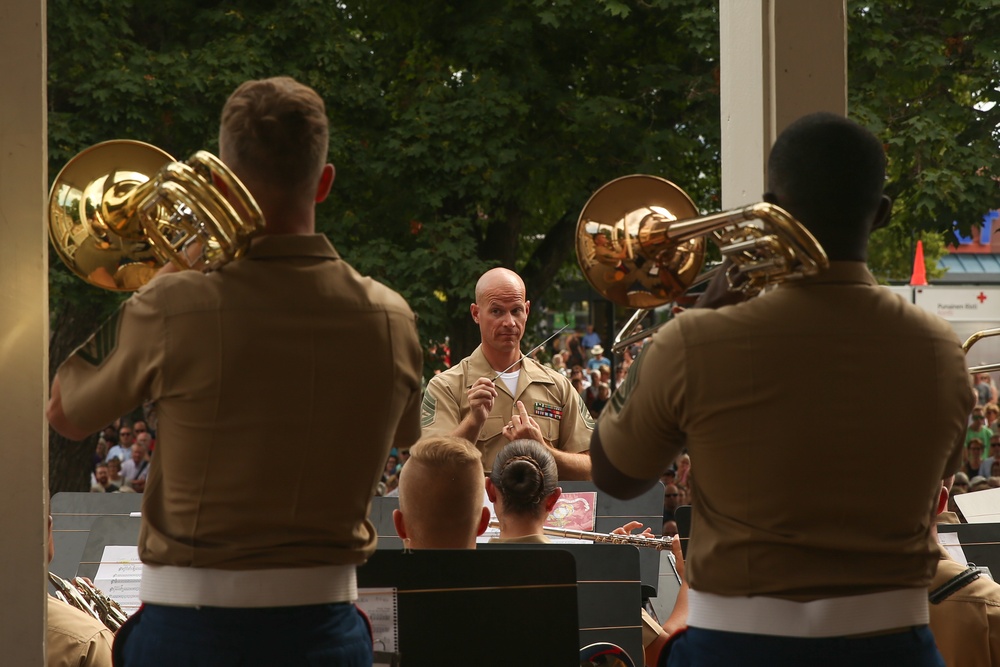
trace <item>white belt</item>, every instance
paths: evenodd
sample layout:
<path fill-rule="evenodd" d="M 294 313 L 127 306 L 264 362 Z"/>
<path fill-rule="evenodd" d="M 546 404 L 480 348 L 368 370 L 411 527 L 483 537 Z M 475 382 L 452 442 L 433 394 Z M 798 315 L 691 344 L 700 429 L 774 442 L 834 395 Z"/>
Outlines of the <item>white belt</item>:
<path fill-rule="evenodd" d="M 296 606 L 354 601 L 358 598 L 355 565 L 323 567 L 252 570 L 227 570 L 143 564 L 139 596 L 143 602 L 176 606 L 205 606 L 235 608 L 254 608 Z"/>
<path fill-rule="evenodd" d="M 896 590 L 880 593 L 797 602 L 768 597 L 730 597 L 690 590 L 688 600 L 689 609 L 688 626 L 699 628 L 742 633 L 790 637 L 830 637 L 854 635 L 910 626 L 929 624 L 927 590 L 922 588 Z"/>

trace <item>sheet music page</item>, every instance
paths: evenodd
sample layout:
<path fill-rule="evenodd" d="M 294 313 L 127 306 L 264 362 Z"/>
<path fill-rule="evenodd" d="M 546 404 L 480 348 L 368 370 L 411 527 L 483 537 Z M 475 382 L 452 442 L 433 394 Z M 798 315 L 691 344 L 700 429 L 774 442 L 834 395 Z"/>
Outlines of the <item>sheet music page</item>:
<path fill-rule="evenodd" d="M 968 523 L 993 523 L 1000 522 L 1000 488 L 992 488 L 987 490 L 959 494 L 952 497 Z"/>
<path fill-rule="evenodd" d="M 139 592 L 142 569 L 137 546 L 109 546 L 105 547 L 99 567 L 94 582 L 95 586 L 120 605 L 125 613 L 131 616 L 140 606 Z"/>
<path fill-rule="evenodd" d="M 398 651 L 398 639 L 397 588 L 364 588 L 358 590 L 359 596 L 356 604 L 365 612 L 372 624 L 374 644 L 374 650 L 379 653 L 394 654 Z"/>
<path fill-rule="evenodd" d="M 546 520 L 545 525 L 550 527 L 580 531 L 593 532 L 596 522 L 597 492 L 562 493 Z M 484 534 L 476 538 L 478 543 L 488 543 L 492 538 L 501 536 L 499 527 L 488 527 Z M 555 536 L 548 536 L 550 541 L 554 543 L 580 544 L 581 540 Z M 495 509 L 484 490 L 484 506 L 490 510 L 491 521 L 497 521 Z"/>
<path fill-rule="evenodd" d="M 954 560 L 959 563 L 964 564 L 968 562 L 963 549 L 957 532 L 938 532 L 938 539 L 940 543 Z"/>

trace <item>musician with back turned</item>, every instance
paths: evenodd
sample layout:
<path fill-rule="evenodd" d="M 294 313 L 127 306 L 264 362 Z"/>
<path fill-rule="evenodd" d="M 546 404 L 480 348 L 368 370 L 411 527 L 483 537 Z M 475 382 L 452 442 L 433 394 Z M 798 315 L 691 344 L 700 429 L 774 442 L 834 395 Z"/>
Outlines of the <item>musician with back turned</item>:
<path fill-rule="evenodd" d="M 391 446 L 408 446 L 418 438 L 422 358 L 413 314 L 400 295 L 356 272 L 314 228 L 315 205 L 327 196 L 335 175 L 328 161 L 328 122 L 323 102 L 313 89 L 283 77 L 243 83 L 227 100 L 221 116 L 220 157 L 248 187 L 264 213 L 266 226 L 245 257 L 209 274 L 185 271 L 160 275 L 129 299 L 96 338 L 68 359 L 59 370 L 52 388 L 48 417 L 57 431 L 79 439 L 150 398 L 156 401 L 159 418 L 156 453 L 151 462 L 143 500 L 139 552 L 143 565 L 140 595 L 144 606 L 120 631 L 114 648 L 125 665 L 371 665 L 372 642 L 367 623 L 353 603 L 357 596 L 355 570 L 375 549 L 376 533 L 367 513 Z M 297 442 L 296 462 L 274 466 L 274 442 Z M 345 358 L 341 351 L 360 347 L 368 353 Z M 344 374 L 365 379 L 345 389 Z"/>
<path fill-rule="evenodd" d="M 965 421 L 973 402 L 964 355 L 954 332 L 943 322 L 879 286 L 865 266 L 869 233 L 886 222 L 892 202 L 882 194 L 886 161 L 881 143 L 868 130 L 838 115 L 819 113 L 803 117 L 782 132 L 769 155 L 767 200 L 788 210 L 813 233 L 831 258 L 830 268 L 814 277 L 787 283 L 742 304 L 689 310 L 656 332 L 600 418 L 591 447 L 595 485 L 619 497 L 632 497 L 650 488 L 684 446 L 697 463 L 698 479 L 688 554 L 689 630 L 674 640 L 668 665 L 942 665 L 928 627 L 927 588 L 937 557 L 928 511 L 945 478 L 961 465 Z M 812 460 L 825 471 L 805 484 L 773 485 L 762 492 L 756 470 L 784 479 L 799 479 Z M 902 422 L 884 419 L 896 404 L 913 417 Z M 812 375 L 811 391 L 798 391 L 803 368 Z M 897 453 L 903 442 L 910 453 L 902 470 Z M 805 431 L 816 436 L 806 449 L 797 434 Z M 705 306 L 722 290 L 711 284 Z M 897 471 L 888 481 L 882 470 Z"/>
<path fill-rule="evenodd" d="M 516 273 L 504 268 L 495 268 L 485 273 L 477 282 L 474 302 L 470 307 L 471 314 L 481 331 L 481 345 L 468 357 L 431 379 L 425 390 L 422 407 L 422 435 L 453 435 L 473 442 L 483 454 L 484 471 L 488 473 L 498 452 L 510 441 L 524 438 L 536 440 L 547 445 L 558 466 L 560 480 L 586 480 L 590 478 L 590 460 L 587 455 L 594 422 L 580 395 L 563 375 L 522 354 L 520 346 L 530 309 L 524 283 Z"/>

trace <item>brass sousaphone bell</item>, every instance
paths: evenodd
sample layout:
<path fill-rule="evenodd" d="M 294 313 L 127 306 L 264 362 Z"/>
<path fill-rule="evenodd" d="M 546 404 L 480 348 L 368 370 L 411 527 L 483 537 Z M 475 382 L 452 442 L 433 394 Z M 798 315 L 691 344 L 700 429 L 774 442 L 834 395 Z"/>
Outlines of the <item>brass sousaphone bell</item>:
<path fill-rule="evenodd" d="M 68 268 L 92 285 L 115 291 L 136 290 L 150 280 L 162 266 L 172 263 L 181 269 L 214 270 L 244 254 L 252 236 L 264 228 L 263 215 L 247 189 L 219 159 L 206 151 L 197 151 L 187 162 L 179 162 L 157 147 L 139 141 L 117 140 L 99 143 L 79 153 L 63 167 L 51 187 L 49 201 L 49 234 L 54 247 Z"/>
<path fill-rule="evenodd" d="M 716 270 L 702 272 L 706 250 L 706 239 L 710 237 L 719 248 L 723 257 L 731 260 L 728 276 L 730 287 L 753 293 L 770 284 L 816 274 L 829 265 L 826 254 L 812 234 L 781 207 L 763 202 L 738 209 L 701 217 L 689 196 L 675 184 L 653 175 L 628 175 L 609 182 L 597 190 L 584 206 L 578 221 L 576 239 L 577 258 L 584 275 L 598 293 L 618 305 L 638 309 L 614 341 L 612 351 L 619 352 L 637 339 L 650 335 L 651 330 L 629 335 L 648 310 L 673 302 L 692 287 L 710 279 Z"/>

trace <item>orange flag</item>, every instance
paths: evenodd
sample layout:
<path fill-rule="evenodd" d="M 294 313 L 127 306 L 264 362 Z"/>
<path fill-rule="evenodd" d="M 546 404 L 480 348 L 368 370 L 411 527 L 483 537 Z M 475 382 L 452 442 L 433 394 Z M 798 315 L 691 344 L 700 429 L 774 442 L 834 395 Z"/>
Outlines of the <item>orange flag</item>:
<path fill-rule="evenodd" d="M 922 240 L 918 240 L 915 253 L 912 275 L 910 281 L 910 286 L 923 286 L 928 285 L 926 274 L 926 270 L 923 251 Z"/>

